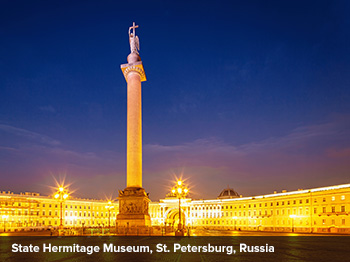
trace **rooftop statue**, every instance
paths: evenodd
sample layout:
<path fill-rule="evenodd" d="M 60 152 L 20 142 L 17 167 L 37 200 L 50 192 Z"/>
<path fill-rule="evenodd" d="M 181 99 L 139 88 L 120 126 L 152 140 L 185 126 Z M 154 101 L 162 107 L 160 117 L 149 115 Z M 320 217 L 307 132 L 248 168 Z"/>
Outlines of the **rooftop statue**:
<path fill-rule="evenodd" d="M 135 32 L 135 28 L 138 28 L 138 25 L 135 25 L 135 22 L 133 22 L 133 26 L 131 27 L 129 27 L 129 40 L 131 53 L 134 53 L 139 54 L 138 51 L 139 49 L 140 51 L 139 39 Z M 131 31 L 132 29 L 132 33 Z"/>

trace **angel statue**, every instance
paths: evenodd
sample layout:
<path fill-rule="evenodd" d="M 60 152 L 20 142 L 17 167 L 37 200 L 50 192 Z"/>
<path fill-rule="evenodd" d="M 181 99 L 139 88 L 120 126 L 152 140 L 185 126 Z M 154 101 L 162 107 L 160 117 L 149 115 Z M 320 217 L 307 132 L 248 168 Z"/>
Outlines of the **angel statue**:
<path fill-rule="evenodd" d="M 134 53 L 139 54 L 138 51 L 139 49 L 140 51 L 139 40 L 139 39 L 135 32 L 135 28 L 138 28 L 138 25 L 135 25 L 135 22 L 133 22 L 133 26 L 131 27 L 129 27 L 129 40 L 131 53 Z M 132 33 L 131 31 L 132 28 Z"/>

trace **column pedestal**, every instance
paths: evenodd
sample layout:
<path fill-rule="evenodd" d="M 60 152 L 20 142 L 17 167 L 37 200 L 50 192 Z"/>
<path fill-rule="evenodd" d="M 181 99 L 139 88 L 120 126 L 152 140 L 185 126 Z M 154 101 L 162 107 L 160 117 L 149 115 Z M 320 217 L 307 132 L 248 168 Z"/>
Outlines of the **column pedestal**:
<path fill-rule="evenodd" d="M 149 212 L 149 204 L 150 200 L 147 194 L 143 188 L 131 187 L 127 187 L 123 191 L 119 191 L 119 213 L 117 216 L 118 227 L 146 227 L 151 226 L 151 222 Z"/>

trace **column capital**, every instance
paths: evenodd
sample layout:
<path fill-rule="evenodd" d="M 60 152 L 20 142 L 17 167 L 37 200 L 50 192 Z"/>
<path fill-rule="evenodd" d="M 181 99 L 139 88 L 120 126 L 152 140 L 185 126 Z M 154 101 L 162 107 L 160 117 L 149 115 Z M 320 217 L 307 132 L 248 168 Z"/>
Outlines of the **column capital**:
<path fill-rule="evenodd" d="M 134 63 L 123 64 L 121 65 L 121 69 L 126 80 L 128 82 L 127 77 L 130 72 L 135 72 L 139 74 L 140 76 L 141 82 L 143 82 L 147 80 L 146 77 L 142 62 L 143 61 L 139 61 Z"/>

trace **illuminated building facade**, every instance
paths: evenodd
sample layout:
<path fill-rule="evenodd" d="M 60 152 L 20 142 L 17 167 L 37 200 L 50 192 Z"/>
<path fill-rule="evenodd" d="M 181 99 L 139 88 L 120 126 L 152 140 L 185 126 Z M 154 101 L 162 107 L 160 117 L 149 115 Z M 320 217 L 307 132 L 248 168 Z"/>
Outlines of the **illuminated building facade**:
<path fill-rule="evenodd" d="M 247 197 L 240 196 L 232 190 L 228 189 L 220 194 L 220 198 L 208 200 L 194 200 L 190 198 L 181 199 L 182 221 L 187 226 L 199 228 L 225 230 L 293 232 L 336 233 L 350 234 L 350 184 L 294 191 Z M 60 203 L 51 196 L 41 196 L 36 193 L 26 193 L 16 194 L 9 192 L 0 192 L 0 232 L 7 231 L 28 230 L 37 228 L 41 229 L 60 226 Z M 64 227 L 99 227 L 116 226 L 116 216 L 118 212 L 118 203 L 113 203 L 113 209 L 108 201 L 84 199 L 75 199 L 71 197 L 63 203 Z M 170 196 L 157 202 L 151 202 L 149 208 L 152 226 L 165 226 L 176 228 L 179 216 L 179 201 L 175 196 Z"/>
<path fill-rule="evenodd" d="M 1 212 L 0 217 L 3 228 L 0 231 L 3 231 L 4 226 L 8 230 L 14 231 L 26 228 L 29 229 L 41 229 L 53 227 L 58 227 L 60 224 L 60 202 L 49 196 L 41 196 L 37 193 L 29 193 L 29 192 L 17 194 L 10 192 L 1 192 L 0 197 Z M 110 211 L 105 207 L 108 205 L 108 201 L 104 201 L 84 199 L 77 199 L 71 198 L 63 202 L 63 217 L 64 221 L 63 225 L 66 227 L 80 227 L 84 226 L 89 227 L 97 227 L 108 226 L 109 217 L 114 218 L 111 221 L 115 222 L 115 210 Z"/>

